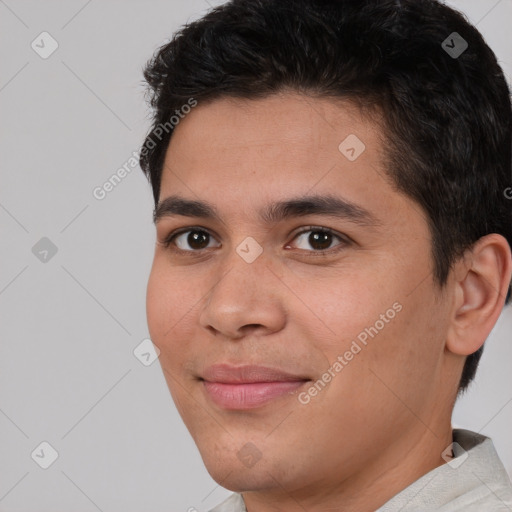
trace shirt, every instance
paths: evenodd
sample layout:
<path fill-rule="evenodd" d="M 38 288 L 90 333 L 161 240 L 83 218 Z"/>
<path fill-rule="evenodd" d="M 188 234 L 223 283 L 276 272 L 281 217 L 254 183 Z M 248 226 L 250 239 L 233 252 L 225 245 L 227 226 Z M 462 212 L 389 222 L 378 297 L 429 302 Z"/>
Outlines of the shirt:
<path fill-rule="evenodd" d="M 467 430 L 453 429 L 453 457 L 447 462 L 424 475 L 396 495 L 375 512 L 427 512 L 431 511 L 452 512 L 512 512 L 512 484 L 502 463 L 497 454 L 490 438 Z M 209 512 L 247 512 L 241 493 L 234 493 L 225 501 Z"/>

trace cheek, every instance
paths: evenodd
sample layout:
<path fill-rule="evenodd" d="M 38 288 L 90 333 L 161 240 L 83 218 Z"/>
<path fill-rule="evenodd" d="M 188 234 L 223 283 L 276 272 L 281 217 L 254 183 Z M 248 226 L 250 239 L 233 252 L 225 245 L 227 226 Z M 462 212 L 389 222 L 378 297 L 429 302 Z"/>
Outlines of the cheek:
<path fill-rule="evenodd" d="M 313 333 L 315 328 L 320 329 L 330 340 L 329 344 L 335 345 L 343 340 L 347 341 L 355 337 L 366 328 L 372 326 L 396 301 L 397 293 L 384 283 L 377 280 L 383 277 L 366 266 L 358 268 L 354 262 L 335 269 L 325 269 L 312 275 L 297 274 L 289 286 L 294 292 L 298 300 L 293 302 L 296 306 L 294 318 L 305 326 Z M 394 309 L 391 314 L 395 313 Z"/>
<path fill-rule="evenodd" d="M 390 261 L 386 263 L 381 261 L 375 266 L 356 264 L 330 271 L 328 276 L 298 276 L 289 284 L 301 301 L 296 301 L 294 319 L 299 322 L 312 351 L 321 351 L 331 364 L 348 351 L 353 352 L 347 356 L 352 361 L 359 360 L 361 371 L 384 366 L 390 368 L 390 376 L 395 377 L 397 368 L 402 367 L 422 372 L 433 366 L 439 356 L 439 349 L 443 325 L 433 325 L 434 306 L 433 291 L 428 280 L 411 294 L 411 288 L 414 284 L 413 270 Z M 437 312 L 442 316 L 442 311 Z"/>
<path fill-rule="evenodd" d="M 186 403 L 187 397 L 183 395 L 183 374 L 186 351 L 181 349 L 179 345 L 183 344 L 183 340 L 190 339 L 186 332 L 187 320 L 187 313 L 190 309 L 185 300 L 186 288 L 183 283 L 155 261 L 149 277 L 146 295 L 146 308 L 147 322 L 151 340 L 160 349 L 159 362 L 162 368 L 164 377 L 177 409 L 182 417 L 191 405 Z"/>
<path fill-rule="evenodd" d="M 186 316 L 191 307 L 187 304 L 194 300 L 186 298 L 190 295 L 190 289 L 176 273 L 167 271 L 164 264 L 159 257 L 155 258 L 148 282 L 146 294 L 146 310 L 148 326 L 152 340 L 161 348 L 169 343 L 177 329 L 181 329 L 186 323 Z"/>
<path fill-rule="evenodd" d="M 166 311 L 170 310 L 169 298 L 165 292 L 165 283 L 154 261 L 148 282 L 146 293 L 146 311 L 148 327 L 150 332 L 151 338 L 154 342 L 158 343 L 162 330 Z"/>

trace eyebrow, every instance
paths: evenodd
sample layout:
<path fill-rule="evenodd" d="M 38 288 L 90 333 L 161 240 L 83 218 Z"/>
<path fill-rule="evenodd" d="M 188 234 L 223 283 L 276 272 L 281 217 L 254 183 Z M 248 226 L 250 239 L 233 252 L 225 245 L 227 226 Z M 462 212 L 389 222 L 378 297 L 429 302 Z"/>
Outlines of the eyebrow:
<path fill-rule="evenodd" d="M 372 213 L 361 206 L 340 197 L 329 195 L 312 195 L 298 197 L 272 203 L 259 212 L 260 219 L 267 224 L 274 224 L 290 218 L 311 215 L 319 215 L 335 217 L 368 227 L 380 225 L 381 223 Z M 159 202 L 153 213 L 153 220 L 155 224 L 164 217 L 182 216 L 221 221 L 221 217 L 216 207 L 206 201 L 190 200 L 173 194 Z"/>

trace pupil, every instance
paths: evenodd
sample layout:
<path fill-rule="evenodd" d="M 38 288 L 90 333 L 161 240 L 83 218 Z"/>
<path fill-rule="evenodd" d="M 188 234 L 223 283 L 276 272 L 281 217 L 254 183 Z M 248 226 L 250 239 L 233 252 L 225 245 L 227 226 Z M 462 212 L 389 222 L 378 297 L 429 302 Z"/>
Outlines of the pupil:
<path fill-rule="evenodd" d="M 332 235 L 329 233 L 316 231 L 311 233 L 309 237 L 309 242 L 312 247 L 322 250 L 328 248 L 331 244 L 331 239 Z"/>
<path fill-rule="evenodd" d="M 208 244 L 207 237 L 208 236 L 205 232 L 199 231 L 195 231 L 197 232 L 191 232 L 188 237 L 188 242 L 191 248 L 200 249 L 205 248 Z M 204 247 L 203 246 L 204 243 Z"/>

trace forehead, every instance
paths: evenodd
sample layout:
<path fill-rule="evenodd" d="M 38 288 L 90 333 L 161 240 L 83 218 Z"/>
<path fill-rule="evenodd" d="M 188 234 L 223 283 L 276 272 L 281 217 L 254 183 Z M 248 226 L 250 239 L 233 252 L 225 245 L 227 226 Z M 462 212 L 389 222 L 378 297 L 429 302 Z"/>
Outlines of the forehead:
<path fill-rule="evenodd" d="M 266 156 L 270 151 L 272 156 L 310 158 L 317 161 L 320 155 L 311 153 L 311 148 L 322 149 L 324 157 L 331 159 L 332 163 L 337 162 L 340 156 L 338 145 L 348 135 L 357 133 L 360 138 L 371 142 L 380 131 L 378 125 L 368 119 L 362 119 L 359 109 L 351 102 L 338 99 L 316 98 L 292 92 L 276 94 L 260 99 L 221 98 L 198 105 L 175 129 L 169 148 L 179 145 L 178 152 L 182 145 L 195 146 L 197 151 L 187 156 L 192 159 L 204 157 L 204 151 L 220 153 L 228 149 L 228 153 L 222 155 L 226 160 L 237 155 L 236 150 L 254 148 L 255 153 L 264 150 Z M 291 146 L 295 150 L 291 155 L 287 151 Z"/>
<path fill-rule="evenodd" d="M 326 98 L 316 98 L 290 93 L 255 100 L 224 98 L 199 105 L 177 125 L 167 151 L 163 170 L 160 199 L 177 194 L 192 199 L 207 199 L 228 211 L 232 207 L 233 212 L 247 209 L 252 202 L 259 207 L 269 202 L 313 193 L 321 195 L 337 193 L 351 202 L 364 204 L 378 216 L 382 211 L 400 210 L 409 200 L 394 190 L 385 171 L 384 152 L 385 141 L 379 123 L 361 115 L 358 108 L 348 101 L 336 101 Z"/>

